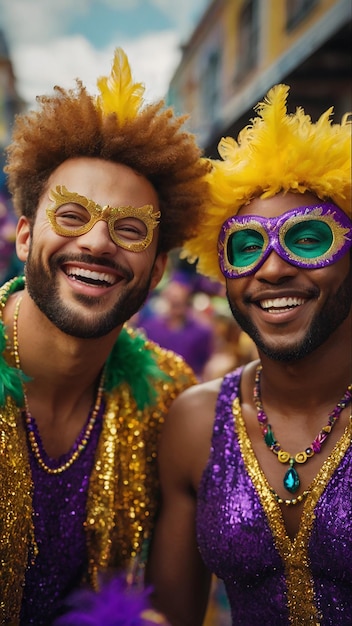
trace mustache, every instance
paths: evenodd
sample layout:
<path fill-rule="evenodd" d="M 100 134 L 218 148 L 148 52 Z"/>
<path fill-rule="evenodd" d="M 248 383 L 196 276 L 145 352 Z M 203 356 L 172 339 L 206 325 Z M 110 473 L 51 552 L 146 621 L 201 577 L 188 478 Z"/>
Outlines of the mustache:
<path fill-rule="evenodd" d="M 91 265 L 101 266 L 105 268 L 109 268 L 122 275 L 126 280 L 132 280 L 134 276 L 133 271 L 110 259 L 95 257 L 89 254 L 71 255 L 58 254 L 53 256 L 49 262 L 50 270 L 67 263 L 81 263 Z"/>
<path fill-rule="evenodd" d="M 310 299 L 315 299 L 319 297 L 320 291 L 318 287 L 313 286 L 309 288 L 305 287 L 300 288 L 298 284 L 295 288 L 295 293 L 299 293 L 300 297 Z M 246 304 L 250 304 L 254 301 L 260 300 L 263 296 L 263 293 L 268 291 L 268 289 L 258 289 L 250 293 L 245 293 L 243 297 L 243 302 Z M 276 290 L 281 293 L 277 295 L 279 296 L 282 294 L 283 289 L 283 285 L 278 285 Z M 270 290 L 273 296 L 275 290 L 275 286 L 271 285 Z"/>

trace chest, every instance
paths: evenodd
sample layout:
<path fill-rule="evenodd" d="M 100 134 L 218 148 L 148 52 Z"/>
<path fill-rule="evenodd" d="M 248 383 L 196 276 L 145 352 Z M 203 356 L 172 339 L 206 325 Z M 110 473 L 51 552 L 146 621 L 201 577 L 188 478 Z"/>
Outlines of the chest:
<path fill-rule="evenodd" d="M 292 506 L 283 508 L 273 498 L 269 484 L 258 463 L 254 463 L 252 457 L 244 459 L 239 443 L 224 436 L 218 448 L 214 440 L 210 458 L 199 487 L 197 510 L 197 532 L 199 545 L 207 563 L 220 577 L 233 576 L 238 571 L 253 582 L 262 576 L 267 577 L 268 567 L 271 572 L 284 571 L 285 553 L 304 561 L 308 554 L 317 576 L 324 578 L 328 572 L 338 578 L 347 573 L 352 581 L 352 567 L 350 560 L 352 553 L 352 454 L 350 445 L 341 459 L 334 458 L 332 463 L 326 462 L 315 479 L 314 493 L 309 494 L 298 508 Z M 291 523 L 294 527 L 294 537 L 290 537 L 287 528 Z"/>
<path fill-rule="evenodd" d="M 235 560 L 242 554 L 245 563 L 250 556 L 245 551 L 254 549 L 259 557 L 263 548 L 266 556 L 274 549 L 273 554 L 277 554 L 277 549 L 290 552 L 295 544 L 299 544 L 306 555 L 313 536 L 322 537 L 331 532 L 336 553 L 333 558 L 341 558 L 337 551 L 344 546 L 335 537 L 344 537 L 352 531 L 352 467 L 351 422 L 346 408 L 344 417 L 334 431 L 327 447 L 300 466 L 296 463 L 300 482 L 297 493 L 289 494 L 282 483 L 290 464 L 279 463 L 277 456 L 266 446 L 256 418 L 244 420 L 238 396 L 238 386 L 229 379 L 229 388 L 222 387 L 216 407 L 210 455 L 200 482 L 198 493 L 198 525 L 199 537 L 212 537 L 215 543 L 224 541 L 222 549 L 229 551 Z M 306 445 L 305 440 L 294 434 L 288 444 L 294 448 Z M 340 509 L 344 506 L 349 513 L 347 517 Z M 291 504 L 285 504 L 282 500 L 289 500 Z"/>

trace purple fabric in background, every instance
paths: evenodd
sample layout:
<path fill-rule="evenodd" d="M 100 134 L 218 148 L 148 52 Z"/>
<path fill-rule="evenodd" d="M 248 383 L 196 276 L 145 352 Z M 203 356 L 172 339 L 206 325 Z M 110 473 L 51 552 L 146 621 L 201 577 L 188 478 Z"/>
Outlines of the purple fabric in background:
<path fill-rule="evenodd" d="M 212 353 L 212 332 L 210 327 L 197 321 L 190 316 L 182 327 L 176 329 L 170 329 L 166 321 L 161 317 L 153 317 L 153 316 L 143 321 L 143 329 L 148 338 L 169 350 L 173 350 L 177 354 L 181 355 L 192 368 L 198 377 L 200 376 L 207 361 Z"/>

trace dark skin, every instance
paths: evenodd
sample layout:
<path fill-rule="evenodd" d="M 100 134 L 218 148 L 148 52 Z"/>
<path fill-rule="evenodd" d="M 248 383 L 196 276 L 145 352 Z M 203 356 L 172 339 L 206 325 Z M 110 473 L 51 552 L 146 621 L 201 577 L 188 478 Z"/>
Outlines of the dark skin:
<path fill-rule="evenodd" d="M 262 365 L 261 391 L 262 401 L 277 439 L 285 450 L 293 454 L 306 449 L 326 423 L 328 415 L 343 395 L 351 379 L 351 307 L 345 319 L 336 321 L 336 326 L 329 329 L 329 336 L 317 347 L 298 359 L 278 359 L 273 356 L 279 348 L 289 354 L 298 343 L 305 345 L 310 327 L 321 312 L 324 319 L 338 289 L 349 281 L 350 259 L 349 253 L 334 264 L 321 269 L 307 270 L 292 266 L 273 252 L 254 275 L 227 281 L 228 296 L 232 306 L 250 319 L 259 332 L 265 350 L 257 348 Z M 163 502 L 154 538 L 148 574 L 156 588 L 156 604 L 164 611 L 172 626 L 201 626 L 206 610 L 211 575 L 205 567 L 198 552 L 195 533 L 196 493 L 209 456 L 216 401 L 222 380 L 218 379 L 192 388 L 180 395 L 173 405 L 164 428 L 159 455 Z M 287 466 L 280 465 L 277 458 L 265 445 L 257 419 L 257 411 L 252 397 L 257 361 L 245 366 L 240 389 L 242 413 L 255 455 L 269 483 L 282 498 L 288 497 L 282 483 Z M 307 489 L 342 435 L 348 423 L 350 412 L 349 405 L 342 413 L 319 453 L 299 468 L 301 485 L 295 496 Z M 311 194 L 289 194 L 264 200 L 256 199 L 240 212 L 274 216 L 295 207 L 315 203 L 318 199 Z M 279 505 L 287 535 L 292 541 L 299 531 L 303 503 L 293 506 Z M 260 307 L 261 300 L 295 297 L 297 306 L 269 312 Z"/>

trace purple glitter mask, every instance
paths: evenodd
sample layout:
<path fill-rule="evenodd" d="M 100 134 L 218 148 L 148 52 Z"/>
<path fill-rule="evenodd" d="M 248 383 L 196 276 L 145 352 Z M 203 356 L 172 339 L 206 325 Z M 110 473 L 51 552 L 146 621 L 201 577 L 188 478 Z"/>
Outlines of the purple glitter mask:
<path fill-rule="evenodd" d="M 344 212 L 336 205 L 329 203 L 322 203 L 318 205 L 298 207 L 288 211 L 277 217 L 270 218 L 254 215 L 235 215 L 226 220 L 222 226 L 218 241 L 218 253 L 220 268 L 225 278 L 236 278 L 249 275 L 256 272 L 266 260 L 273 250 L 285 261 L 300 268 L 313 269 L 325 267 L 339 260 L 348 250 L 352 244 L 352 222 Z"/>

